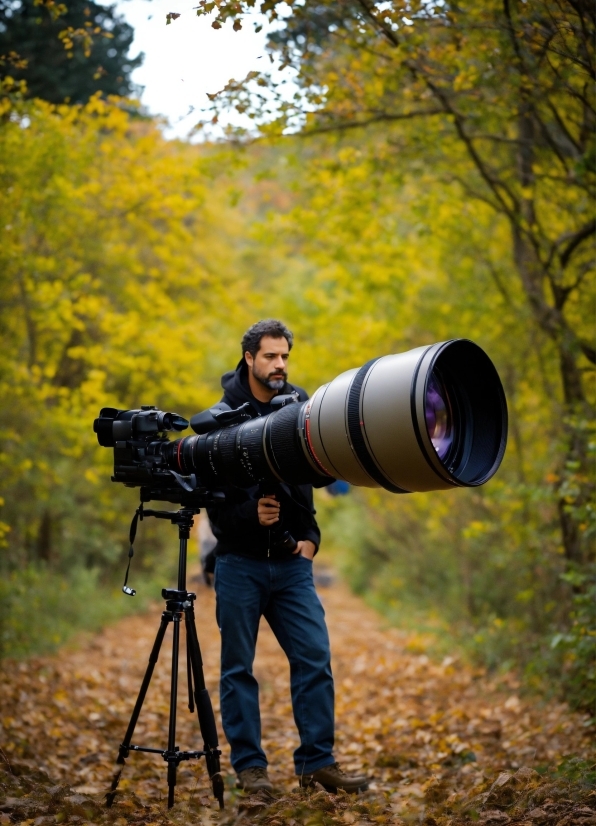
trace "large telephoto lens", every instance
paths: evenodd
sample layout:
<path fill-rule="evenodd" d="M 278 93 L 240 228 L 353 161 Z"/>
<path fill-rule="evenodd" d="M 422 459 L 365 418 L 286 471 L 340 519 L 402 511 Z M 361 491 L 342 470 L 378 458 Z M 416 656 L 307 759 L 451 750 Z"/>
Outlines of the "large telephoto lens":
<path fill-rule="evenodd" d="M 504 455 L 507 435 L 507 408 L 502 385 L 494 365 L 484 351 L 470 340 L 457 339 L 373 359 L 361 367 L 347 371 L 317 390 L 308 402 L 288 405 L 277 412 L 238 425 L 179 440 L 175 449 L 176 469 L 182 473 L 196 473 L 204 486 L 230 485 L 247 487 L 264 480 L 322 486 L 334 477 L 358 486 L 382 487 L 396 494 L 482 485 L 494 475 Z"/>

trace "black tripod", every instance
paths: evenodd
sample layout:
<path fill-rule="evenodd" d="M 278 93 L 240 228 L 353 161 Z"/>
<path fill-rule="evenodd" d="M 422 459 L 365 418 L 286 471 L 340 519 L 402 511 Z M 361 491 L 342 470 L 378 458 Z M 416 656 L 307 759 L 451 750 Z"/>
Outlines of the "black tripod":
<path fill-rule="evenodd" d="M 204 757 L 215 797 L 223 809 L 224 785 L 220 770 L 218 739 L 214 715 L 209 694 L 205 686 L 200 648 L 195 624 L 194 603 L 196 595 L 186 590 L 187 543 L 193 523 L 193 517 L 200 512 L 197 507 L 184 507 L 176 512 L 148 510 L 141 510 L 141 518 L 148 516 L 169 520 L 178 527 L 180 545 L 177 589 L 162 589 L 166 605 L 140 689 L 125 736 L 119 748 L 117 763 L 123 766 L 131 751 L 160 754 L 167 763 L 168 809 L 174 805 L 177 768 L 181 761 Z M 168 742 L 166 750 L 135 745 L 131 742 L 167 628 L 173 622 L 172 662 Z M 204 743 L 202 751 L 180 751 L 176 743 L 176 706 L 177 702 L 180 626 L 183 616 L 186 629 L 187 678 L 189 701 L 188 706 L 191 714 L 196 707 L 200 729 Z M 108 808 L 113 804 L 122 771 L 121 768 L 115 776 L 107 796 Z"/>

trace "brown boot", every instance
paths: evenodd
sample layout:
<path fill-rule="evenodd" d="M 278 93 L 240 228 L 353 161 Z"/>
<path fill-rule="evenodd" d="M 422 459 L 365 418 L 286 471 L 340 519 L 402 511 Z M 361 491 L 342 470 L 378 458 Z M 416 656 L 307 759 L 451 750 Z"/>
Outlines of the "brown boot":
<path fill-rule="evenodd" d="M 322 768 L 309 775 L 303 775 L 299 777 L 301 787 L 307 787 L 319 783 L 329 792 L 335 793 L 340 789 L 350 793 L 364 792 L 368 787 L 368 779 L 363 775 L 350 775 L 345 773 L 340 767 L 338 763 L 335 763 Z"/>
<path fill-rule="evenodd" d="M 273 786 L 269 779 L 266 767 L 250 767 L 238 773 L 236 787 L 250 793 L 254 793 L 263 790 L 269 792 L 273 791 Z"/>

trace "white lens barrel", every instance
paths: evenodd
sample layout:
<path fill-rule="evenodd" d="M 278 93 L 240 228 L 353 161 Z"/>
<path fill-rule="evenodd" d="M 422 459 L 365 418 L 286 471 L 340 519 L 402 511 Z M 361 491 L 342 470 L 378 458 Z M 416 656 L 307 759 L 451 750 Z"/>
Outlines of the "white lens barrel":
<path fill-rule="evenodd" d="M 395 493 L 445 489 L 482 484 L 494 475 L 504 455 L 507 431 L 507 412 L 504 392 L 498 375 L 488 356 L 471 341 L 457 339 L 371 360 L 361 368 L 347 371 L 317 390 L 305 408 L 306 426 L 306 444 L 318 467 L 329 474 L 358 486 L 383 487 Z M 429 380 L 434 371 L 438 371 L 448 393 L 454 436 L 453 448 L 441 459 L 437 453 L 428 430 L 425 416 Z"/>

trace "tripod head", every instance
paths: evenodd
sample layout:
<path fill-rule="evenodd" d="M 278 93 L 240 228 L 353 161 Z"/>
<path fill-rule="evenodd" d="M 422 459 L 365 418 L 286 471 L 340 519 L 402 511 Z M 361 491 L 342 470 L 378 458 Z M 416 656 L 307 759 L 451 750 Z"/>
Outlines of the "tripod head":
<path fill-rule="evenodd" d="M 179 527 L 179 540 L 188 540 L 195 515 L 199 514 L 202 507 L 222 505 L 225 501 L 225 494 L 221 491 L 210 491 L 206 489 L 200 489 L 192 491 L 161 489 L 150 486 L 141 486 L 140 491 L 140 504 L 132 518 L 129 534 L 130 545 L 128 555 L 128 563 L 122 590 L 125 595 L 136 596 L 136 590 L 127 585 L 131 561 L 134 554 L 134 543 L 137 531 L 138 521 L 151 516 L 162 519 L 167 519 Z M 161 511 L 144 508 L 144 503 L 157 500 L 181 504 L 182 508 L 178 511 Z M 186 569 L 186 545 L 184 551 L 184 573 Z M 180 552 L 182 560 L 182 546 Z"/>
<path fill-rule="evenodd" d="M 207 489 L 201 488 L 191 491 L 185 491 L 181 488 L 175 491 L 170 488 L 158 488 L 151 486 L 142 486 L 140 489 L 140 499 L 141 503 L 153 501 L 163 501 L 181 505 L 185 508 L 196 509 L 197 514 L 200 508 L 220 505 L 225 502 L 225 495 L 223 491 L 212 491 Z"/>

